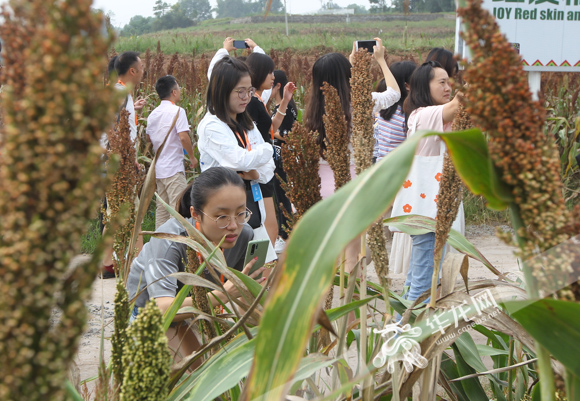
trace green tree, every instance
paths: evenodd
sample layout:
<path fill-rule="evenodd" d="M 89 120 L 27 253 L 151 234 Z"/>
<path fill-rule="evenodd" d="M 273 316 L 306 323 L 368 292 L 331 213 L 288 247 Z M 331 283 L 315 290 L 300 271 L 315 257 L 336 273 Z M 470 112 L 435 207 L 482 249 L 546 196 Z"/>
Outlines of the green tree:
<path fill-rule="evenodd" d="M 370 5 L 371 3 L 370 10 L 368 10 L 372 13 L 383 13 L 388 11 L 388 7 L 386 1 L 387 0 L 369 0 Z"/>
<path fill-rule="evenodd" d="M 154 8 L 153 7 L 154 15 L 158 18 L 159 18 L 164 15 L 165 15 L 165 11 L 170 7 L 168 3 L 164 2 L 161 0 L 156 0 Z"/>
<path fill-rule="evenodd" d="M 354 10 L 354 14 L 368 14 L 369 12 L 365 7 L 357 4 L 355 4 L 354 3 L 349 5 L 345 8 L 349 9 L 353 9 Z"/>
<path fill-rule="evenodd" d="M 178 3 L 185 14 L 184 15 L 189 19 L 195 22 L 198 22 L 212 18 L 212 8 L 208 0 L 180 0 Z"/>

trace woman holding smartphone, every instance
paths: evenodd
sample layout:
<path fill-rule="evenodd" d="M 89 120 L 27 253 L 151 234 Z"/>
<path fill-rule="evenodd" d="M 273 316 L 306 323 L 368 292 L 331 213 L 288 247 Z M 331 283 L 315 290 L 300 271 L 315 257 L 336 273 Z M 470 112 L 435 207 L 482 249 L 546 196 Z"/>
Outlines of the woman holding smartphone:
<path fill-rule="evenodd" d="M 411 77 L 409 94 L 403 107 L 407 120 L 407 136 L 412 136 L 419 130 L 427 130 L 441 132 L 449 132 L 463 96 L 459 91 L 451 101 L 451 87 L 448 74 L 441 64 L 435 61 L 427 61 L 416 70 Z M 430 171 L 420 168 L 420 176 L 426 179 L 418 180 L 407 178 L 415 181 L 413 185 L 401 189 L 397 195 L 393 205 L 392 217 L 411 213 L 436 218 L 436 198 L 439 191 L 438 171 Z M 423 235 L 412 235 L 412 247 L 408 273 L 405 285 L 410 287 L 406 297 L 410 300 L 414 300 L 431 287 L 431 283 L 434 267 L 435 233 L 431 232 Z M 439 136 L 431 136 L 420 140 L 415 155 L 414 166 L 437 166 L 436 162 L 438 157 L 442 166 L 442 158 L 446 148 L 443 142 Z M 430 202 L 423 202 L 426 198 Z M 413 190 L 407 189 L 415 186 Z"/>
<path fill-rule="evenodd" d="M 255 90 L 251 83 L 250 73 L 246 64 L 232 57 L 226 56 L 216 63 L 210 78 L 206 99 L 208 111 L 199 124 L 197 130 L 199 138 L 200 164 L 202 171 L 215 166 L 222 166 L 238 172 L 245 182 L 248 208 L 253 212 L 249 223 L 255 230 L 264 231 L 263 227 L 267 214 L 262 193 L 258 184 L 267 184 L 274 176 L 273 148 L 271 144 L 265 142 L 246 110 Z"/>
<path fill-rule="evenodd" d="M 324 140 L 326 136 L 323 118 L 325 113 L 324 98 L 321 88 L 325 81 L 337 89 L 350 137 L 352 115 L 350 95 L 351 62 L 343 55 L 339 53 L 329 53 L 319 58 L 313 65 L 312 74 L 311 97 L 306 107 L 304 123 L 308 131 L 315 131 L 319 133 L 318 141 L 322 157 L 325 149 Z M 400 97 L 400 91 L 396 80 L 388 67 L 384 58 L 385 52 L 381 39 L 375 38 L 377 44 L 374 48 L 373 56 L 381 68 L 387 87 L 384 92 L 372 92 L 372 97 L 374 101 L 373 114 L 396 103 Z M 334 192 L 334 176 L 327 163 L 320 163 L 320 169 L 322 198 L 329 196 Z M 360 249 L 360 239 L 356 238 L 346 247 L 346 255 L 345 268 L 348 273 L 352 270 L 357 260 Z M 350 58 L 354 58 L 356 42 L 354 42 Z M 354 175 L 354 166 L 351 164 L 351 175 Z"/>
<path fill-rule="evenodd" d="M 216 246 L 225 237 L 221 247 L 228 265 L 247 274 L 255 263 L 254 259 L 244 267 L 243 263 L 248 242 L 253 238 L 253 232 L 246 223 L 252 214 L 246 207 L 245 185 L 240 177 L 230 169 L 216 167 L 204 171 L 194 182 L 189 193 L 182 198 L 189 204 L 189 213 L 192 217 L 188 219 L 206 238 Z M 162 313 L 167 310 L 183 285 L 174 278 L 167 276 L 173 273 L 186 271 L 187 245 L 180 243 L 153 237 L 144 247 L 137 258 L 133 261 L 127 283 L 130 299 L 136 298 L 131 320 L 136 318 L 140 310 L 151 298 L 155 300 Z M 186 356 L 200 347 L 199 341 L 187 324 L 180 323 L 192 315 L 180 314 L 174 318 L 174 323 L 167 334 L 171 344 L 180 350 Z M 174 217 L 159 227 L 158 232 L 187 236 L 185 229 Z M 220 305 L 216 298 L 223 303 L 228 303 L 226 293 L 214 290 L 208 298 L 214 306 Z M 224 287 L 233 299 L 240 295 L 234 285 L 229 282 L 225 282 Z M 193 306 L 191 297 L 187 297 L 181 306 Z M 263 272 L 263 266 L 250 276 L 255 277 Z M 207 273 L 204 278 L 212 279 Z"/>

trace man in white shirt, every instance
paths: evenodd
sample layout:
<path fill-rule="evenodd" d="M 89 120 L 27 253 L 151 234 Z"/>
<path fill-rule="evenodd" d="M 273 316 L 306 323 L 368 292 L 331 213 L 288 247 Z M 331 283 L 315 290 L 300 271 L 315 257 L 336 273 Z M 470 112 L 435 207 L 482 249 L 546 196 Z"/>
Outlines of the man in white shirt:
<path fill-rule="evenodd" d="M 174 207 L 187 185 L 185 174 L 183 149 L 189 156 L 191 169 L 197 166 L 198 162 L 194 155 L 193 145 L 189 133 L 189 126 L 185 110 L 177 105 L 181 98 L 181 90 L 175 78 L 171 74 L 158 79 L 155 88 L 161 100 L 160 105 L 151 112 L 147 120 L 147 127 L 146 131 L 148 138 L 152 143 L 155 153 L 158 150 L 174 121 L 175 123 L 157 160 L 155 169 L 157 193 L 165 202 Z M 165 208 L 159 203 L 156 210 L 156 230 L 171 217 Z"/>
<path fill-rule="evenodd" d="M 115 68 L 118 75 L 118 80 L 115 86 L 116 89 L 127 92 L 127 96 L 123 102 L 123 106 L 129 113 L 129 122 L 131 138 L 134 142 L 137 137 L 137 112 L 141 111 L 146 103 L 146 99 L 140 99 L 134 102 L 133 94 L 135 89 L 141 82 L 144 72 L 143 64 L 137 52 L 128 51 L 119 55 L 115 63 Z"/>

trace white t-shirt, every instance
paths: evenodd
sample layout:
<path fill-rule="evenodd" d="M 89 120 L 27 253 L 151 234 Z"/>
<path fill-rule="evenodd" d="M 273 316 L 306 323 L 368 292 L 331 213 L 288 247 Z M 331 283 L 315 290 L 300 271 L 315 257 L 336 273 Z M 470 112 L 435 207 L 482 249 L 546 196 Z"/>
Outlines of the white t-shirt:
<path fill-rule="evenodd" d="M 117 82 L 114 87 L 118 90 L 127 92 L 127 97 L 128 97 L 125 108 L 129 113 L 128 121 L 130 128 L 130 135 L 131 139 L 135 142 L 137 137 L 137 133 L 136 112 L 134 106 L 134 101 L 132 97 L 131 93 L 128 92 L 127 88 L 123 85 L 121 83 Z"/>
<path fill-rule="evenodd" d="M 189 132 L 189 126 L 185 111 L 184 109 L 167 100 L 162 100 L 160 105 L 152 111 L 147 119 L 147 127 L 146 132 L 152 142 L 155 153 L 162 143 L 179 109 L 179 115 L 176 122 L 158 159 L 155 168 L 156 178 L 160 179 L 171 177 L 178 173 L 185 171 L 183 163 L 184 157 L 183 148 L 178 134 L 182 132 Z"/>

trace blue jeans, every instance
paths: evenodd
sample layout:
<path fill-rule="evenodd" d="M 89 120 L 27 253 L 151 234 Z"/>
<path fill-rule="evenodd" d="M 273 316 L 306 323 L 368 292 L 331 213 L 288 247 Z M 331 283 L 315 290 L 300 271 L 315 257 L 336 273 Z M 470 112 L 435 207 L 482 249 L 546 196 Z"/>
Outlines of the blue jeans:
<path fill-rule="evenodd" d="M 435 233 L 431 232 L 423 235 L 412 235 L 412 248 L 407 277 L 404 285 L 410 287 L 405 299 L 414 301 L 422 294 L 431 288 L 431 283 L 433 274 L 434 266 Z M 442 262 L 445 251 L 442 254 Z M 423 302 L 429 301 L 429 297 L 428 299 Z"/>

